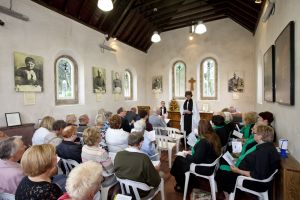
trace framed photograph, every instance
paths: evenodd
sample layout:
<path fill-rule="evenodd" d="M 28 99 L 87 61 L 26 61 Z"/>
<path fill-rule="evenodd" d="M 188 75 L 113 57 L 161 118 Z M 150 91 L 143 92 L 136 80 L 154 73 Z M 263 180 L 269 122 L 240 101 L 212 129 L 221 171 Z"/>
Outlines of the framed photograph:
<path fill-rule="evenodd" d="M 232 71 L 234 72 L 229 73 L 228 80 L 228 92 L 236 92 L 243 93 L 244 91 L 244 73 L 242 72 L 236 71 Z"/>
<path fill-rule="evenodd" d="M 22 125 L 21 121 L 20 114 L 19 112 L 14 112 L 12 113 L 5 113 L 5 116 L 8 128 L 9 127 L 14 126 L 18 126 Z"/>
<path fill-rule="evenodd" d="M 112 93 L 115 94 L 122 94 L 122 80 L 120 74 L 120 72 L 112 71 Z"/>
<path fill-rule="evenodd" d="M 273 44 L 265 53 L 263 57 L 264 61 L 264 100 L 267 101 L 271 102 L 275 102 L 275 47 Z"/>
<path fill-rule="evenodd" d="M 295 91 L 295 44 L 294 21 L 291 21 L 284 29 L 277 38 L 275 42 L 275 80 L 276 98 L 276 102 L 286 105 L 294 105 Z"/>
<path fill-rule="evenodd" d="M 92 68 L 93 74 L 93 92 L 96 93 L 106 93 L 106 70 L 103 68 L 94 67 Z"/>
<path fill-rule="evenodd" d="M 18 92 L 42 92 L 43 90 L 43 58 L 39 56 L 31 55 L 25 54 L 27 53 L 14 52 L 14 63 L 15 87 L 15 91 Z"/>
<path fill-rule="evenodd" d="M 155 93 L 161 93 L 162 91 L 162 76 L 155 76 L 153 77 L 152 78 L 152 91 Z"/>

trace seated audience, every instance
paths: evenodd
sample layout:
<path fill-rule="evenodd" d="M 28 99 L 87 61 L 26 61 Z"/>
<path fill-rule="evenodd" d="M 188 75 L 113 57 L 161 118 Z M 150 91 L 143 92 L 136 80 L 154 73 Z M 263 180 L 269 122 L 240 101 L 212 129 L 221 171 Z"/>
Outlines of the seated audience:
<path fill-rule="evenodd" d="M 56 120 L 53 124 L 53 130 L 46 135 L 44 141 L 45 144 L 51 144 L 55 146 L 59 145 L 63 140 L 62 134 L 62 130 L 67 126 L 66 122 L 62 120 Z"/>
<path fill-rule="evenodd" d="M 176 185 L 174 189 L 179 192 L 183 192 L 185 181 L 185 172 L 189 171 L 191 162 L 197 164 L 204 163 L 213 163 L 221 154 L 221 145 L 219 137 L 215 133 L 209 121 L 207 120 L 199 120 L 198 131 L 199 135 L 197 141 L 191 151 L 183 151 L 185 157 L 181 156 L 177 156 L 174 162 L 170 172 L 176 179 Z M 214 169 L 213 167 L 211 168 L 197 167 L 195 171 L 200 174 L 209 175 L 213 173 Z"/>
<path fill-rule="evenodd" d="M 0 140 L 8 138 L 7 134 L 3 133 L 5 132 L 0 131 Z"/>
<path fill-rule="evenodd" d="M 17 187 L 24 176 L 24 174 L 20 164 L 18 162 L 21 158 L 24 152 L 26 147 L 21 139 L 13 137 L 7 137 L 7 138 L 0 140 L 0 193 L 4 193 L 15 194 Z"/>
<path fill-rule="evenodd" d="M 21 160 L 21 165 L 26 176 L 22 180 L 19 185 L 16 191 L 16 200 L 56 200 L 63 194 L 61 189 L 55 184 L 51 182 L 51 177 L 57 173 L 57 159 L 54 146 L 50 144 L 45 144 L 41 145 L 35 145 L 26 150 Z"/>
<path fill-rule="evenodd" d="M 52 127 L 55 120 L 54 118 L 50 116 L 47 116 L 43 118 L 40 125 L 40 129 L 39 127 L 34 133 L 32 139 L 32 144 L 35 145 L 44 144 L 45 137 L 51 132 L 53 127 Z"/>
<path fill-rule="evenodd" d="M 137 113 L 137 109 L 134 107 L 132 107 L 130 111 L 127 112 L 125 118 L 129 121 L 127 122 L 131 122 L 131 124 L 132 124 L 138 120 L 140 119 L 140 117 Z"/>
<path fill-rule="evenodd" d="M 104 115 L 105 114 L 98 114 L 95 120 L 96 128 L 97 128 L 99 133 L 101 137 L 100 146 L 107 151 L 108 151 L 108 148 L 106 143 L 105 136 L 106 132 L 109 127 L 109 123 L 106 123 L 106 119 Z"/>
<path fill-rule="evenodd" d="M 257 120 L 258 122 L 262 122 L 265 125 L 267 125 L 273 128 L 274 130 L 274 137 L 273 142 L 276 142 L 276 132 L 274 128 L 271 126 L 273 125 L 271 125 L 274 120 L 273 114 L 271 112 L 267 111 L 263 112 L 262 112 L 258 114 L 258 118 Z"/>
<path fill-rule="evenodd" d="M 115 175 L 119 178 L 124 179 L 128 179 L 134 181 L 141 182 L 153 187 L 158 187 L 161 181 L 158 171 L 156 170 L 148 156 L 141 152 L 140 149 L 143 141 L 143 137 L 141 133 L 131 133 L 128 137 L 128 145 L 130 146 L 123 151 L 118 152 L 115 158 L 114 165 L 115 171 Z M 141 197 L 146 196 L 149 192 L 143 191 L 139 192 Z"/>
<path fill-rule="evenodd" d="M 153 127 L 167 127 L 167 124 L 165 122 L 163 117 L 161 116 L 160 115 L 160 108 L 158 108 L 154 111 L 153 111 L 152 115 L 149 118 L 149 123 L 151 123 Z"/>
<path fill-rule="evenodd" d="M 123 107 L 120 107 L 117 111 L 117 113 L 121 118 L 122 119 L 121 128 L 125 131 L 129 133 L 130 133 L 132 128 L 133 128 L 133 123 L 128 121 L 125 117 L 126 116 L 126 112 Z"/>
<path fill-rule="evenodd" d="M 99 194 L 99 190 L 102 180 L 102 170 L 103 168 L 97 163 L 92 161 L 88 161 L 86 162 L 81 164 L 75 167 L 70 173 L 67 179 L 66 187 L 67 193 L 60 197 L 58 200 L 87 200 L 100 199 L 100 197 L 96 198 L 95 197 L 96 194 Z"/>
<path fill-rule="evenodd" d="M 237 177 L 240 175 L 251 177 L 255 179 L 265 179 L 269 177 L 279 166 L 280 162 L 280 158 L 278 153 L 275 147 L 272 142 L 273 140 L 274 131 L 271 127 L 264 125 L 258 125 L 256 134 L 254 134 L 254 138 L 257 143 L 258 144 L 246 151 L 244 155 L 239 157 L 235 163 L 236 164 L 226 168 L 220 168 L 217 173 L 217 178 L 218 184 L 222 189 L 227 197 L 229 193 L 233 192 L 235 185 Z M 249 181 L 245 181 L 243 186 L 250 189 L 261 192 L 267 191 L 271 184 L 261 183 Z"/>
<path fill-rule="evenodd" d="M 81 115 L 79 118 L 79 123 L 77 128 L 77 132 L 83 132 L 87 127 L 88 129 L 89 118 L 87 114 L 83 114 L 85 115 Z"/>
<path fill-rule="evenodd" d="M 109 119 L 110 128 L 108 128 L 106 132 L 105 137 L 109 152 L 115 152 L 115 153 L 124 149 L 128 147 L 128 132 L 124 131 L 121 127 L 122 120 L 120 116 L 118 115 L 114 115 Z"/>
<path fill-rule="evenodd" d="M 67 125 L 73 125 L 77 126 L 76 121 L 77 123 L 77 118 L 75 114 L 68 114 L 66 117 L 66 121 Z"/>
<path fill-rule="evenodd" d="M 82 161 L 81 156 L 82 149 L 82 145 L 75 142 L 75 141 L 77 138 L 77 137 L 76 133 L 77 129 L 75 126 L 72 125 L 65 127 L 62 132 L 63 142 L 56 147 L 56 151 L 58 156 L 64 159 L 71 159 L 76 161 L 79 163 L 83 162 Z"/>
<path fill-rule="evenodd" d="M 258 116 L 257 118 L 257 113 L 255 112 L 248 112 L 244 114 L 243 119 L 244 125 L 240 132 L 243 134 L 243 138 L 246 139 L 248 139 L 252 134 L 252 129 L 257 120 Z"/>
<path fill-rule="evenodd" d="M 103 184 L 104 186 L 109 185 L 115 180 L 113 173 L 113 164 L 111 159 L 106 151 L 101 147 L 99 147 L 99 144 L 101 140 L 101 138 L 97 129 L 95 128 L 90 128 L 92 127 L 85 129 L 83 135 L 83 139 L 85 144 L 82 148 L 82 154 L 81 152 L 82 161 L 85 162 L 91 160 L 101 164 L 102 165 L 104 170 L 103 172 L 104 180 L 105 180 Z"/>
<path fill-rule="evenodd" d="M 212 118 L 213 128 L 218 136 L 219 136 L 221 143 L 222 147 L 226 146 L 227 144 L 230 133 L 230 131 L 226 126 L 224 117 L 220 115 L 214 115 Z"/>
<path fill-rule="evenodd" d="M 144 129 L 146 129 L 146 124 L 147 118 L 148 116 L 146 111 L 142 110 L 140 114 L 141 118 L 142 119 L 134 123 L 134 129 L 131 130 L 134 132 L 136 132 L 143 133 L 144 139 L 144 140 L 141 147 L 141 151 L 148 155 L 151 160 L 158 160 L 158 156 L 154 156 L 158 153 L 155 148 L 155 141 L 151 141 L 151 138 L 147 135 L 148 131 Z"/>

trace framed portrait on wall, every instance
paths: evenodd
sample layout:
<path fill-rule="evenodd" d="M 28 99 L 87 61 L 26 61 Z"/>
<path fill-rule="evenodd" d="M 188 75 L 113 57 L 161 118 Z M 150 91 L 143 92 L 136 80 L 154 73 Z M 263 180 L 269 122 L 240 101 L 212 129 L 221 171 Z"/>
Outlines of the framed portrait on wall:
<path fill-rule="evenodd" d="M 244 73 L 239 71 L 232 71 L 234 72 L 230 72 L 228 78 L 228 92 L 236 92 L 243 93 L 244 91 Z"/>
<path fill-rule="evenodd" d="M 162 76 L 155 76 L 153 77 L 152 78 L 152 91 L 155 93 L 161 93 L 162 91 Z"/>
<path fill-rule="evenodd" d="M 275 70 L 276 102 L 281 104 L 288 105 L 294 105 L 295 91 L 295 44 L 294 21 L 291 21 L 284 29 L 277 38 L 275 42 Z"/>
<path fill-rule="evenodd" d="M 116 71 L 112 71 L 112 93 L 115 94 L 122 94 L 122 82 L 121 73 Z"/>
<path fill-rule="evenodd" d="M 96 93 L 106 93 L 106 70 L 103 68 L 94 67 L 92 68 L 93 74 L 93 92 Z"/>
<path fill-rule="evenodd" d="M 30 55 L 25 53 L 18 52 L 14 52 L 14 61 L 15 91 L 18 92 L 42 92 L 43 90 L 43 58 L 39 56 L 34 55 Z"/>
<path fill-rule="evenodd" d="M 267 101 L 271 102 L 275 102 L 275 47 L 273 44 L 265 53 L 263 57 L 264 61 L 264 100 Z"/>

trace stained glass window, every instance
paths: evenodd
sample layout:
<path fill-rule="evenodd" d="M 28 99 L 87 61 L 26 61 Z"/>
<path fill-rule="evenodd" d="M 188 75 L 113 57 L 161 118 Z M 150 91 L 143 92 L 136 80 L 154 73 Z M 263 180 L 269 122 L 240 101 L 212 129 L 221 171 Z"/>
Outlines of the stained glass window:
<path fill-rule="evenodd" d="M 213 100 L 217 99 L 217 84 L 218 86 L 217 77 L 217 64 L 215 59 L 211 58 L 207 58 L 202 61 L 200 73 L 201 87 L 201 99 L 204 100 Z"/>
<path fill-rule="evenodd" d="M 186 87 L 186 67 L 185 63 L 181 61 L 176 61 L 173 67 L 173 97 L 178 98 L 184 98 Z"/>

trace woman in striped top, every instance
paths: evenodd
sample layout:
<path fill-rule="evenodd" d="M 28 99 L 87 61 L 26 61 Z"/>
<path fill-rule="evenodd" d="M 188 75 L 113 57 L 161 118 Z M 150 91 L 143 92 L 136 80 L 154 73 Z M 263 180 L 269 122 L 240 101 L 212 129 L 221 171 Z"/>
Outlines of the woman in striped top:
<path fill-rule="evenodd" d="M 107 152 L 103 148 L 98 145 L 101 141 L 101 137 L 98 130 L 95 128 L 90 128 L 92 127 L 85 129 L 83 135 L 83 140 L 85 145 L 82 148 L 82 155 L 81 153 L 82 161 L 85 162 L 91 160 L 97 162 L 101 164 L 103 168 L 103 172 L 104 182 L 102 183 L 102 187 L 103 186 L 109 185 L 116 180 L 113 174 L 113 165 L 112 161 Z"/>

